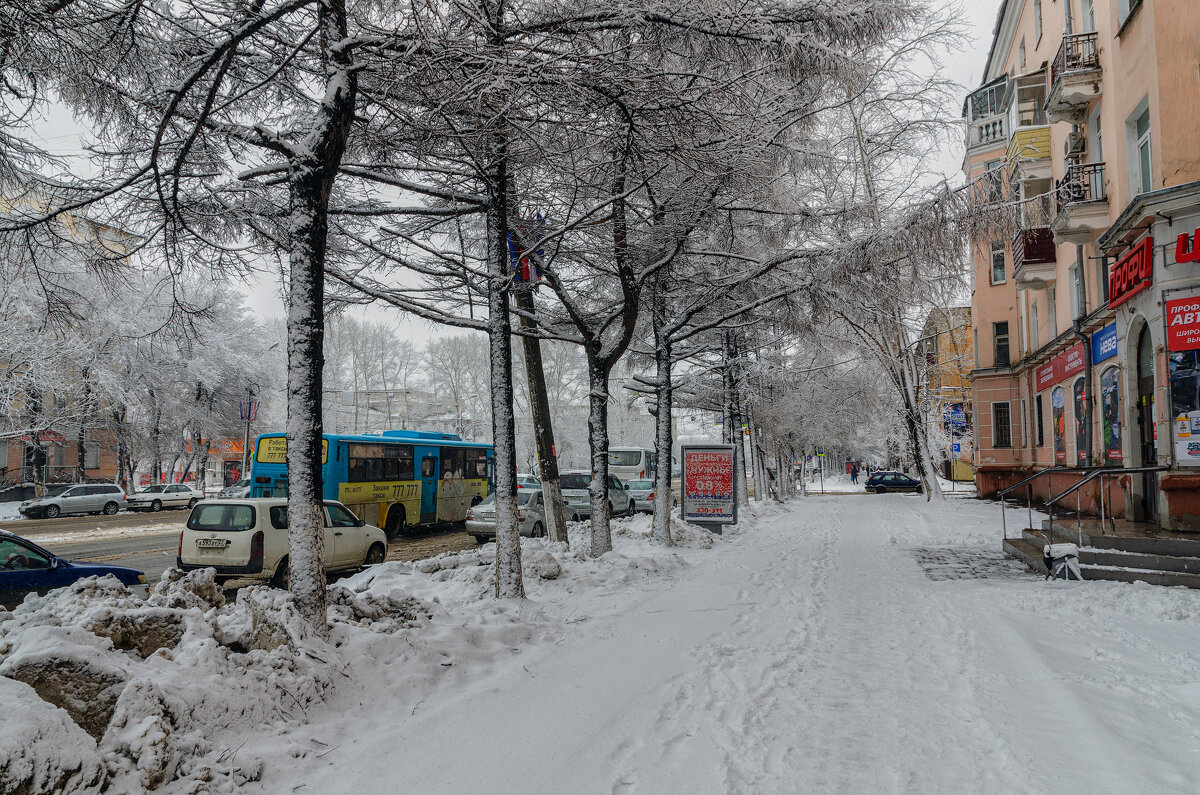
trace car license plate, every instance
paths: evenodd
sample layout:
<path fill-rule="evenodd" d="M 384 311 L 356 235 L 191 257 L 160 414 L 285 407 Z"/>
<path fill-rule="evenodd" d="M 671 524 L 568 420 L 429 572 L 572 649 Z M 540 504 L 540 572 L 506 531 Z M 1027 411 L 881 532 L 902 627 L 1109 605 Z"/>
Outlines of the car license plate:
<path fill-rule="evenodd" d="M 208 538 L 210 539 L 197 539 L 196 542 L 197 547 L 202 548 L 224 548 L 228 543 L 227 539 Z"/>

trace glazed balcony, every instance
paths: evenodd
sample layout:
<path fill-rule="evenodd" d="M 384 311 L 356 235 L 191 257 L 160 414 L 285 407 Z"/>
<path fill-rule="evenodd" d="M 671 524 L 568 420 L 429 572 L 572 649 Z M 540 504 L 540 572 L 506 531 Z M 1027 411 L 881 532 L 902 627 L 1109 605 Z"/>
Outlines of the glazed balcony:
<path fill-rule="evenodd" d="M 1052 227 L 1056 243 L 1089 243 L 1109 225 L 1109 211 L 1105 180 L 1105 163 L 1070 164 L 1065 177 L 1057 182 L 1055 191 L 1056 213 Z"/>
<path fill-rule="evenodd" d="M 1050 127 L 1044 124 L 1029 126 L 1020 126 L 1012 132 L 1006 154 L 1008 162 L 1012 165 L 1013 180 L 1019 182 L 1025 180 L 1049 179 L 1051 175 L 1051 166 Z"/>
<path fill-rule="evenodd" d="M 1102 89 L 1102 72 L 1098 56 L 1097 34 L 1093 32 L 1065 36 L 1051 66 L 1051 87 L 1046 103 L 1046 111 L 1050 122 L 1076 122 L 1092 100 L 1100 97 Z"/>
<path fill-rule="evenodd" d="M 1056 280 L 1056 251 L 1053 233 L 1049 227 L 1036 227 L 1019 230 L 1012 240 L 1012 250 L 1014 266 L 1014 279 L 1018 287 L 1041 288 L 1047 282 Z"/>

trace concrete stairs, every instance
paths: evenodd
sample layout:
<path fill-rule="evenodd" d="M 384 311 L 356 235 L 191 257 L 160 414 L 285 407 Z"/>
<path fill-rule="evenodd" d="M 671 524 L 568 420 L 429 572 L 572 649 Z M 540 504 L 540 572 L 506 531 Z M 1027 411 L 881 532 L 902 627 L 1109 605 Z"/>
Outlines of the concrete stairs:
<path fill-rule="evenodd" d="M 1154 525 L 1117 521 L 1115 528 L 1110 524 L 1106 527 L 1096 520 L 1082 521 L 1082 538 L 1076 521 L 1068 519 L 1054 524 L 1053 539 L 1054 543 L 1074 543 L 1080 545 L 1079 562 L 1085 580 L 1140 581 L 1156 585 L 1181 586 L 1200 589 L 1200 535 L 1157 530 Z M 1006 539 L 1002 546 L 1006 553 L 1024 562 L 1037 572 L 1047 573 L 1041 558 L 1043 547 L 1050 542 L 1049 521 L 1043 521 L 1041 528 L 1025 528 L 1020 539 Z"/>

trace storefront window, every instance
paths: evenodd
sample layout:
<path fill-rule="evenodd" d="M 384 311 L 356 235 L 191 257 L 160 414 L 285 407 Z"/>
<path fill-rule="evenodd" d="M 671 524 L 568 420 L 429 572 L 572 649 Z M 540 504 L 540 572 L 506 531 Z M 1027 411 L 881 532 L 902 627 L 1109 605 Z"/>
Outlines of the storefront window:
<path fill-rule="evenodd" d="M 1089 451 L 1087 441 L 1086 404 L 1087 400 L 1085 379 L 1081 378 L 1075 381 L 1073 389 L 1074 399 L 1074 415 L 1076 460 L 1078 465 L 1086 465 Z"/>
<path fill-rule="evenodd" d="M 1189 350 L 1168 353 L 1169 368 L 1177 463 L 1184 466 L 1200 466 L 1200 350 Z"/>
<path fill-rule="evenodd" d="M 1103 443 L 1105 459 L 1110 463 L 1121 463 L 1123 459 L 1121 444 L 1121 438 L 1118 381 L 1118 369 L 1114 366 L 1105 370 L 1101 376 L 1100 381 Z"/>
<path fill-rule="evenodd" d="M 1065 436 L 1065 393 L 1062 387 L 1056 387 L 1051 394 L 1053 430 L 1054 438 L 1055 461 L 1060 464 L 1066 462 Z"/>

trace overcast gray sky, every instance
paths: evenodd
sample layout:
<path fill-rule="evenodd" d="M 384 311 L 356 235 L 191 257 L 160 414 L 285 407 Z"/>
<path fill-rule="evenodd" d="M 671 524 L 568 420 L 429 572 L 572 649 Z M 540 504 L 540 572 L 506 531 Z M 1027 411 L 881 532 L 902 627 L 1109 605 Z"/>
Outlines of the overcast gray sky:
<path fill-rule="evenodd" d="M 967 91 L 979 85 L 1000 0 L 950 0 L 944 5 L 955 9 L 968 40 L 963 51 L 945 53 L 943 65 L 946 73 L 964 87 L 957 103 Z M 55 109 L 36 130 L 46 148 L 55 153 L 66 155 L 80 153 L 80 129 L 64 109 Z M 279 292 L 278 273 L 265 273 L 254 283 L 246 285 L 246 305 L 260 316 L 283 315 Z M 936 162 L 930 166 L 952 181 L 960 176 L 963 151 L 961 142 L 955 141 L 946 145 L 942 151 L 930 154 Z M 430 336 L 441 333 L 424 320 L 401 321 L 401 331 L 418 344 Z M 396 310 L 367 308 L 352 310 L 382 319 L 396 320 Z"/>

